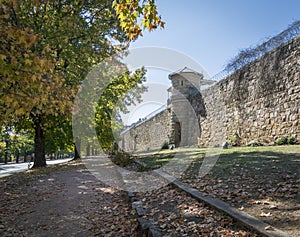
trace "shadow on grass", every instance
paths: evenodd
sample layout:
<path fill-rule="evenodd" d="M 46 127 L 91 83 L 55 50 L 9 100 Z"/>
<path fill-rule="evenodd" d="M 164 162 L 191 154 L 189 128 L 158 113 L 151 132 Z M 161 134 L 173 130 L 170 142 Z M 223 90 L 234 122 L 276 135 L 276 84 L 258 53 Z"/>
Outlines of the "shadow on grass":
<path fill-rule="evenodd" d="M 223 150 L 218 160 L 207 175 L 200 178 L 199 171 L 204 159 L 205 151 L 182 152 L 181 159 L 194 157 L 188 169 L 183 174 L 180 179 L 194 188 L 211 196 L 222 200 L 237 208 L 243 208 L 248 213 L 289 233 L 293 234 L 297 232 L 298 214 L 300 210 L 299 204 L 300 150 L 300 146 L 277 146 L 273 147 L 250 147 L 232 148 L 227 150 Z M 143 161 L 149 166 L 148 169 L 154 169 L 159 168 L 172 159 L 174 159 L 174 154 L 159 154 L 142 158 Z"/>
<path fill-rule="evenodd" d="M 183 165 L 187 159 L 195 159 L 198 157 L 203 157 L 205 153 L 193 150 L 183 151 L 178 151 L 174 150 L 176 151 L 164 151 L 164 153 L 157 153 L 149 155 L 150 154 L 148 154 L 144 156 L 139 156 L 138 159 L 146 164 L 146 167 L 139 167 L 139 171 L 143 171 L 159 169 L 160 168 L 172 160 L 172 161 L 176 162 L 177 166 L 181 164 L 182 161 Z"/>
<path fill-rule="evenodd" d="M 148 166 L 145 168 L 141 168 L 140 171 L 157 169 L 163 166 L 172 159 L 178 159 L 178 164 L 186 158 L 192 159 L 191 164 L 181 176 L 181 181 L 191 184 L 196 184 L 201 189 L 207 187 L 211 187 L 218 190 L 228 192 L 228 197 L 230 194 L 238 196 L 237 192 L 245 192 L 249 194 L 243 199 L 248 200 L 261 197 L 267 192 L 273 192 L 274 197 L 285 199 L 295 196 L 295 189 L 299 183 L 300 151 L 300 146 L 287 146 L 285 147 L 278 147 L 248 148 L 248 147 L 223 150 L 218 160 L 207 175 L 200 178 L 199 171 L 203 162 L 205 151 L 200 150 L 172 152 L 168 153 L 150 155 L 139 158 Z M 292 195 L 285 195 L 285 192 L 292 192 Z"/>

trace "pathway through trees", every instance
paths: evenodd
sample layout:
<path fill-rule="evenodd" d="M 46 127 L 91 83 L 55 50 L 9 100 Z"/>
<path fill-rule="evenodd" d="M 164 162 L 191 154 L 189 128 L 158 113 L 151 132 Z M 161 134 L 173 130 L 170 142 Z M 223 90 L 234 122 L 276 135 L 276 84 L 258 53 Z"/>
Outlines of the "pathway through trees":
<path fill-rule="evenodd" d="M 136 217 L 130 205 L 127 201 L 126 193 L 110 188 L 103 184 L 92 175 L 77 162 L 73 162 L 70 164 L 58 167 L 50 167 L 31 173 L 20 173 L 5 179 L 0 180 L 0 236 L 125 236 L 137 236 L 137 225 Z M 55 172 L 55 168 L 60 170 Z"/>

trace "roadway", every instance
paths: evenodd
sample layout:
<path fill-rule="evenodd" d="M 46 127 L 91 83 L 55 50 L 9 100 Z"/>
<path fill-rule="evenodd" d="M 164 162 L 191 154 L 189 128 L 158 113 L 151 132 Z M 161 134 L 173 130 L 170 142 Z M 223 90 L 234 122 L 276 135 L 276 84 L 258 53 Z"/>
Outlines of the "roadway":
<path fill-rule="evenodd" d="M 0 178 L 11 175 L 15 173 L 16 173 L 24 171 L 28 169 L 28 162 L 24 162 L 26 163 L 21 163 L 15 164 L 17 163 L 12 163 L 0 165 Z M 49 160 L 46 161 L 47 165 L 51 165 L 56 164 L 67 162 L 73 159 L 71 158 L 66 158 L 68 159 Z"/>

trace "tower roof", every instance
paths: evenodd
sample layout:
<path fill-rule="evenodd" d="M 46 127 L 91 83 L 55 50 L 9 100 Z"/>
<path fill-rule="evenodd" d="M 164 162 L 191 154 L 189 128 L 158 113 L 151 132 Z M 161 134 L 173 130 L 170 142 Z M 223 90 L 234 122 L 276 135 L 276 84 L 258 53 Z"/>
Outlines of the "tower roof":
<path fill-rule="evenodd" d="M 185 78 L 192 81 L 198 81 L 200 85 L 207 85 L 215 83 L 217 81 L 204 79 L 204 75 L 194 70 L 187 67 L 183 67 L 185 68 L 179 70 L 172 73 L 168 76 L 171 81 L 175 75 L 180 75 Z"/>

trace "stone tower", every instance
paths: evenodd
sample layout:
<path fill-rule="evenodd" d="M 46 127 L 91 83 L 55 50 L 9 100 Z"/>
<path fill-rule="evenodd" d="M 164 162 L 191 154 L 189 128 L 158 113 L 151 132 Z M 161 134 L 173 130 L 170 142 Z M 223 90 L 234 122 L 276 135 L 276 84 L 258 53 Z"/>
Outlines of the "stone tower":
<path fill-rule="evenodd" d="M 171 122 L 172 126 L 170 139 L 170 143 L 174 143 L 176 147 L 181 146 L 186 146 L 197 145 L 200 135 L 200 131 L 199 116 L 193 107 L 191 101 L 191 94 L 195 91 L 199 93 L 200 90 L 201 80 L 203 80 L 203 75 L 190 69 L 185 67 L 185 68 L 177 72 L 170 74 L 169 77 L 172 83 L 172 86 L 169 91 L 171 92 L 170 101 L 172 112 Z"/>

